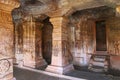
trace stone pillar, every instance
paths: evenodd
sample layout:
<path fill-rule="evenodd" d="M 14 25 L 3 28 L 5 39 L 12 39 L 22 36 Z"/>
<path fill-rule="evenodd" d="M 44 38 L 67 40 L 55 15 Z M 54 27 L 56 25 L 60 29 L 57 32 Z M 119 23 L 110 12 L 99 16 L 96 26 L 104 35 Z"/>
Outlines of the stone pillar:
<path fill-rule="evenodd" d="M 68 21 L 67 18 L 63 17 L 54 17 L 56 18 L 51 18 L 50 20 L 53 25 L 53 32 L 52 39 L 53 37 L 52 44 L 53 44 L 52 47 L 52 60 L 51 65 L 50 65 L 46 68 L 46 72 L 47 71 L 60 74 L 64 74 L 74 69 L 72 64 L 70 63 L 69 58 L 68 48 L 67 35 L 67 25 Z"/>
<path fill-rule="evenodd" d="M 20 65 L 18 66 L 23 66 L 23 28 L 22 23 L 15 23 L 14 32 L 14 38 L 15 52 L 15 58 L 14 63 Z"/>
<path fill-rule="evenodd" d="M 18 64 L 19 66 L 23 66 L 23 20 L 22 16 L 23 16 L 22 12 L 20 8 L 17 8 L 12 11 L 14 26 L 14 53 L 15 55 L 14 64 Z"/>
<path fill-rule="evenodd" d="M 12 58 L 14 57 L 13 50 L 13 38 L 14 40 L 13 35 L 13 29 L 14 31 L 13 26 L 11 12 L 14 8 L 19 7 L 19 2 L 15 0 L 0 0 L 0 80 L 13 80 L 13 65 Z"/>
<path fill-rule="evenodd" d="M 41 29 L 42 25 L 43 24 L 32 21 L 28 21 L 24 23 L 23 27 L 24 31 L 23 38 L 23 46 L 24 60 L 24 66 L 30 67 L 33 68 L 39 68 L 39 67 L 47 65 L 46 61 L 43 59 L 42 54 L 42 38 L 41 40 L 42 36 L 42 32 Z"/>

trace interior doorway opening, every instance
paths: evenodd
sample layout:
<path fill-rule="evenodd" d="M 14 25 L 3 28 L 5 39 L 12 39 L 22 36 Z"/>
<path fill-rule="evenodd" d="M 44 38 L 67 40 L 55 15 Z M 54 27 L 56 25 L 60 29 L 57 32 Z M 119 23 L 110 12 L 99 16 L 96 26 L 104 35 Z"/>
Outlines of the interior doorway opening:
<path fill-rule="evenodd" d="M 96 21 L 96 51 L 107 51 L 107 47 L 106 36 L 106 25 L 105 20 L 100 20 L 102 21 Z"/>

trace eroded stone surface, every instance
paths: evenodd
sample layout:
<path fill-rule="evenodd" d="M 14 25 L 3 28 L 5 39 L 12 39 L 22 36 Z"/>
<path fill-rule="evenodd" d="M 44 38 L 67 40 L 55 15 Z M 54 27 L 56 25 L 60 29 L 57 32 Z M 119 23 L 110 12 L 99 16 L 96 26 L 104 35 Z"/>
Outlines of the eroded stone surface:
<path fill-rule="evenodd" d="M 13 38 L 14 40 L 13 35 L 13 26 L 11 13 L 12 9 L 13 9 L 19 6 L 19 3 L 17 1 L 13 0 L 1 0 L 0 3 L 0 80 L 12 80 L 13 78 L 13 63 L 12 58 L 14 57 L 13 50 Z M 12 2 L 13 4 L 10 3 Z"/>

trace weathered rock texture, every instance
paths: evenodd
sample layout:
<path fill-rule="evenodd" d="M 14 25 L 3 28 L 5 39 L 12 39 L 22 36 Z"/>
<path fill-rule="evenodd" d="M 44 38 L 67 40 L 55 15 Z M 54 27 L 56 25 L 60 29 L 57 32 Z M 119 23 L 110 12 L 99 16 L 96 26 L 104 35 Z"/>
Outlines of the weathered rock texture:
<path fill-rule="evenodd" d="M 19 0 L 21 1 L 21 5 L 23 9 L 24 9 L 27 14 L 29 13 L 30 14 L 37 15 L 44 14 L 50 17 L 63 16 L 63 15 L 67 16 L 71 14 L 76 11 L 90 8 L 98 7 L 102 6 L 106 6 L 115 7 L 120 4 L 120 1 L 118 0 L 102 0 L 98 1 L 94 0 L 84 0 L 86 1 L 80 0 Z"/>
<path fill-rule="evenodd" d="M 13 80 L 13 59 L 8 57 L 6 57 L 1 54 L 0 55 L 0 80 Z"/>
<path fill-rule="evenodd" d="M 120 70 L 120 66 L 119 68 L 120 64 L 119 66 L 120 62 L 119 59 L 120 61 L 120 18 L 118 18 L 112 17 L 114 18 L 109 18 L 107 21 L 107 27 L 108 33 L 107 31 L 108 35 L 108 51 L 110 55 L 111 53 L 110 60 L 111 67 L 112 69 L 116 69 Z"/>
<path fill-rule="evenodd" d="M 0 3 L 0 80 L 12 80 L 13 78 L 13 65 L 12 58 L 14 57 L 13 50 L 13 38 L 14 40 L 13 35 L 13 29 L 14 31 L 13 26 L 11 13 L 12 9 L 13 9 L 17 7 L 19 7 L 19 3 L 17 1 L 13 0 L 1 0 Z"/>

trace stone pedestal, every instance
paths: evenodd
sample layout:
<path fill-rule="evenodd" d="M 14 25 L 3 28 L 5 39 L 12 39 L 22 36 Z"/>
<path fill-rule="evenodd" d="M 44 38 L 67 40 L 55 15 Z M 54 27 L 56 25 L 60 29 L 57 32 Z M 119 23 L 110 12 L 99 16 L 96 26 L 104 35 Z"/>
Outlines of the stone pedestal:
<path fill-rule="evenodd" d="M 23 26 L 24 31 L 23 38 L 23 46 L 24 60 L 24 66 L 35 68 L 39 68 L 39 67 L 47 65 L 46 61 L 43 59 L 42 54 L 42 48 L 41 50 L 42 46 L 42 38 L 41 40 L 42 36 L 42 31 L 41 30 L 42 24 L 36 22 L 30 21 L 26 22 L 25 23 Z"/>
<path fill-rule="evenodd" d="M 60 74 L 64 74 L 74 69 L 73 66 L 69 60 L 68 44 L 67 39 L 67 26 L 68 20 L 66 18 L 62 17 L 58 17 L 54 18 L 51 18 L 50 20 L 53 25 L 54 29 L 53 30 L 53 37 L 51 38 L 53 38 L 52 42 L 53 40 L 52 44 L 53 42 L 52 53 L 52 60 L 51 65 L 49 65 L 46 69 L 46 71 L 50 71 L 51 72 Z"/>

